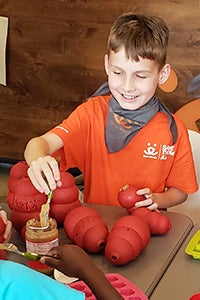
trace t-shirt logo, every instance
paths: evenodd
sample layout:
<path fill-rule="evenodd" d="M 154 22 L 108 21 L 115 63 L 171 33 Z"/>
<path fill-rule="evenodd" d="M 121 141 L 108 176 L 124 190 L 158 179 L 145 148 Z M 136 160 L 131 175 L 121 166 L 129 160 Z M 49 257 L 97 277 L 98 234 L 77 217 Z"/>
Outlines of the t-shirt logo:
<path fill-rule="evenodd" d="M 173 145 L 163 145 L 161 144 L 160 146 L 156 144 L 152 144 L 149 142 L 148 141 L 146 149 L 144 151 L 143 157 L 146 158 L 154 159 L 165 160 L 169 157 L 167 156 L 174 156 L 175 152 L 174 150 L 175 146 Z"/>

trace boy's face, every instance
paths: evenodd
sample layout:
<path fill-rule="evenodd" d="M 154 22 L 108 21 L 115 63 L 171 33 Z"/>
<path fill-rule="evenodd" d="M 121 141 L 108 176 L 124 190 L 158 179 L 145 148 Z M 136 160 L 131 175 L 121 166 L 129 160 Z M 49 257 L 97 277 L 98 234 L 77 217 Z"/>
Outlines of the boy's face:
<path fill-rule="evenodd" d="M 108 76 L 108 82 L 111 93 L 118 102 L 122 108 L 132 110 L 138 109 L 149 101 L 155 93 L 158 83 L 164 83 L 167 79 L 169 75 L 170 71 L 170 66 L 166 65 L 159 71 L 158 65 L 155 61 L 147 59 L 140 58 L 138 62 L 133 61 L 130 59 L 128 59 L 125 53 L 124 47 L 117 52 L 111 51 L 110 54 L 105 56 L 105 69 Z"/>

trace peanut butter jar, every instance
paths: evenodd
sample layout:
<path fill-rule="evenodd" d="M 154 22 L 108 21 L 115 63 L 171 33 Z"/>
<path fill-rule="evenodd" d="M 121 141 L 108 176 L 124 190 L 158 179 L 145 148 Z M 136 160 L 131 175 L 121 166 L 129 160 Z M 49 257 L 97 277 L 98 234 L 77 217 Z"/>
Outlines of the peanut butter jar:
<path fill-rule="evenodd" d="M 26 234 L 25 232 L 26 240 L 26 246 L 27 252 L 31 252 L 43 255 L 47 254 L 51 249 L 59 244 L 58 235 L 57 223 L 55 219 L 51 218 L 49 218 L 47 227 L 41 227 L 41 225 L 40 221 L 34 218 L 27 221 L 26 226 Z"/>

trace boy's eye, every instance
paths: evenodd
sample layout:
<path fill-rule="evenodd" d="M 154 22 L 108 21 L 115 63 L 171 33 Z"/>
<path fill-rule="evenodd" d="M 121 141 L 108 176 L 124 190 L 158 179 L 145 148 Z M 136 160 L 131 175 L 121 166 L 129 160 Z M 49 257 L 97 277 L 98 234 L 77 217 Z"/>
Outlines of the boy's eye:
<path fill-rule="evenodd" d="M 114 71 L 112 72 L 116 75 L 120 75 L 122 73 L 119 71 Z"/>
<path fill-rule="evenodd" d="M 137 78 L 144 79 L 146 78 L 146 76 L 138 75 L 136 75 Z"/>

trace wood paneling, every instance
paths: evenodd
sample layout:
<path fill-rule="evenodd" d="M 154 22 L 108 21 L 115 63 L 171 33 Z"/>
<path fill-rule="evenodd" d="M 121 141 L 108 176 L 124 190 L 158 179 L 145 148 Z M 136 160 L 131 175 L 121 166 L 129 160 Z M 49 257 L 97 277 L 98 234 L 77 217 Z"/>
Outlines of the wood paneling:
<path fill-rule="evenodd" d="M 190 100 L 186 93 L 187 85 L 191 79 L 199 73 L 200 59 L 199 53 L 200 39 L 199 17 L 200 13 L 200 0 L 183 1 L 179 0 L 166 1 L 154 0 L 150 1 L 112 0 L 105 1 L 95 0 L 36 0 L 32 1 L 22 0 L 1 0 L 0 5 L 0 15 L 9 17 L 9 28 L 7 48 L 7 87 L 0 86 L 0 157 L 22 159 L 25 145 L 30 138 L 45 132 L 64 118 L 106 79 L 103 64 L 103 58 L 106 51 L 107 36 L 112 23 L 121 13 L 132 10 L 138 13 L 145 13 L 158 15 L 165 19 L 171 31 L 168 60 L 178 74 L 179 80 L 178 88 L 172 93 L 168 94 L 158 91 L 159 96 L 173 113 Z"/>

